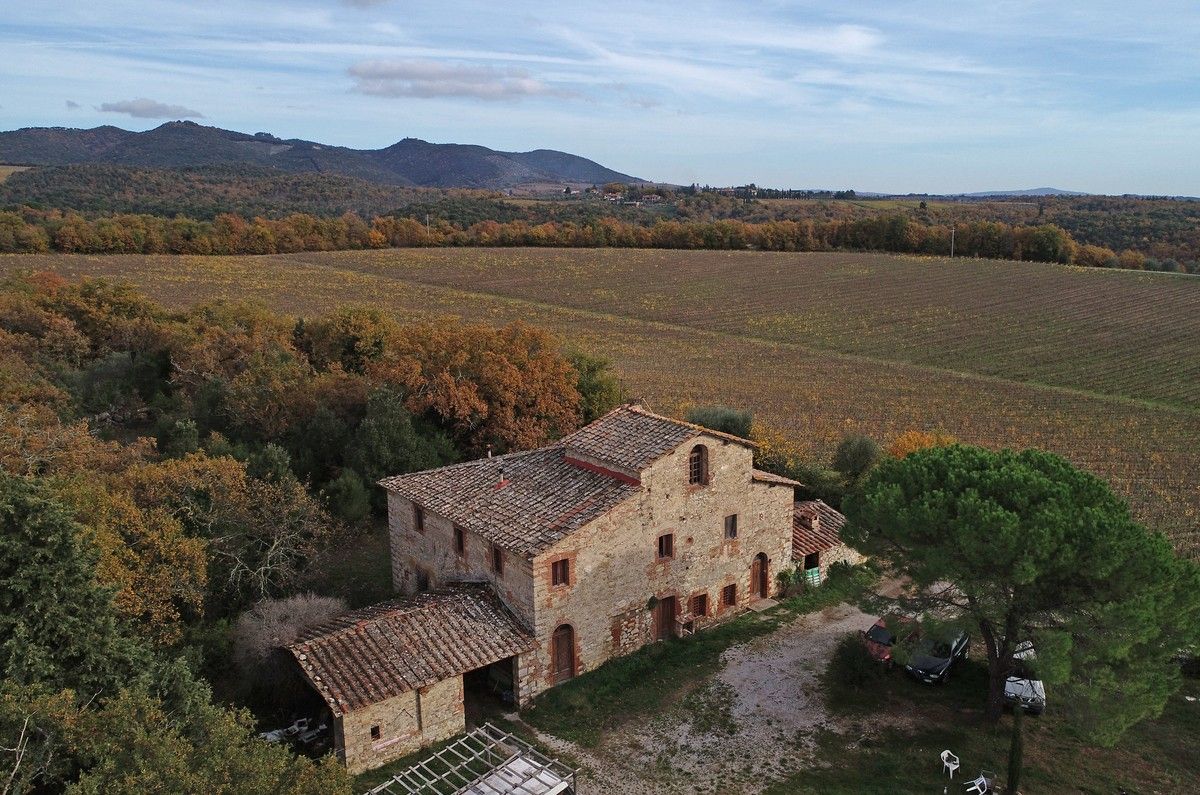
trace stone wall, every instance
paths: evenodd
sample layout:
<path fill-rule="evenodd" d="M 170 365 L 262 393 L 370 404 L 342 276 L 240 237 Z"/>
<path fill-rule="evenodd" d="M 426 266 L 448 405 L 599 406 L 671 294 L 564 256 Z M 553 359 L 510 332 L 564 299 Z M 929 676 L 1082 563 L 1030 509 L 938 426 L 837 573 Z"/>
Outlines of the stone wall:
<path fill-rule="evenodd" d="M 465 551 L 463 555 L 457 554 L 454 544 L 454 525 L 449 520 L 425 510 L 424 515 L 424 533 L 416 532 L 412 502 L 394 493 L 388 493 L 389 528 L 393 585 L 396 591 L 403 594 L 413 594 L 420 589 L 422 574 L 432 589 L 453 580 L 471 579 L 491 582 L 506 605 L 529 626 L 533 620 L 533 592 L 530 561 L 505 551 L 503 575 L 497 575 L 492 569 L 492 544 L 481 537 L 464 530 Z"/>
<path fill-rule="evenodd" d="M 513 684 L 518 707 L 523 707 L 527 705 L 534 695 L 544 689 L 540 684 L 540 665 L 537 654 L 533 651 L 517 655 L 515 666 L 516 680 Z"/>
<path fill-rule="evenodd" d="M 576 646 L 576 674 L 593 669 L 612 657 L 633 651 L 652 639 L 655 619 L 648 607 L 650 600 L 676 596 L 679 614 L 688 611 L 690 597 L 707 593 L 710 618 L 698 620 L 700 627 L 742 609 L 749 600 L 751 566 L 756 555 L 763 552 L 769 560 L 768 593 L 776 592 L 775 573 L 791 565 L 792 487 L 751 481 L 752 451 L 745 446 L 706 435 L 699 440 L 708 447 L 710 480 L 706 486 L 688 485 L 688 458 L 692 445 L 686 444 L 642 473 L 642 493 L 558 543 L 533 561 L 534 633 L 540 644 L 527 664 L 538 691 L 551 686 L 551 637 L 556 627 L 565 623 L 574 627 Z M 552 586 L 551 564 L 565 557 L 573 559 L 570 585 Z M 657 537 L 674 533 L 674 556 L 667 560 L 657 560 Z M 731 608 L 721 606 L 722 588 L 731 583 L 737 586 L 737 604 Z M 726 515 L 738 514 L 738 538 L 724 539 Z"/>
<path fill-rule="evenodd" d="M 451 737 L 465 730 L 462 676 L 455 676 L 417 691 L 412 691 L 347 714 L 335 720 L 335 747 L 350 773 L 357 774 L 411 753 L 426 745 Z M 372 727 L 378 727 L 378 739 L 372 736 Z"/>
<path fill-rule="evenodd" d="M 829 567 L 836 563 L 843 562 L 853 565 L 861 564 L 865 560 L 864 556 L 845 544 L 841 544 L 820 553 L 819 564 L 821 580 L 824 581 L 828 574 Z"/>

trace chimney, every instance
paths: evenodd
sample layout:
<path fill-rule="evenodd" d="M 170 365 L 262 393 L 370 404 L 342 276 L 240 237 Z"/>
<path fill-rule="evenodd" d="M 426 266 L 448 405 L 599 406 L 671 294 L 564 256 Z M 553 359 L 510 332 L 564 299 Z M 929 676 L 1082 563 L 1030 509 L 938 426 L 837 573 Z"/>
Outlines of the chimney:
<path fill-rule="evenodd" d="M 817 511 L 810 506 L 805 506 L 801 513 L 802 523 L 806 528 L 814 532 L 819 531 L 819 515 Z"/>

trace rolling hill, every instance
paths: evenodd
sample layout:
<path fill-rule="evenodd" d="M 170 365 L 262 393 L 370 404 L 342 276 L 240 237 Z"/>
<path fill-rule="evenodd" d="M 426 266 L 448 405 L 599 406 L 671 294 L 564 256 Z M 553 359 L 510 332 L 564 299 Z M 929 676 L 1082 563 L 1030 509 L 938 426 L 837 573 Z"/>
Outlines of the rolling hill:
<path fill-rule="evenodd" d="M 199 166 L 240 165 L 275 168 L 287 172 L 336 174 L 382 184 L 411 187 L 503 189 L 545 183 L 574 184 L 645 181 L 573 154 L 551 150 L 504 152 L 474 145 L 432 143 L 409 137 L 379 150 L 360 150 L 297 139 L 281 139 L 267 133 L 248 134 L 176 120 L 141 133 L 110 126 L 87 129 L 59 128 L 26 128 L 0 133 L 0 163 L 18 165 L 57 165 L 100 164 L 162 169 Z"/>

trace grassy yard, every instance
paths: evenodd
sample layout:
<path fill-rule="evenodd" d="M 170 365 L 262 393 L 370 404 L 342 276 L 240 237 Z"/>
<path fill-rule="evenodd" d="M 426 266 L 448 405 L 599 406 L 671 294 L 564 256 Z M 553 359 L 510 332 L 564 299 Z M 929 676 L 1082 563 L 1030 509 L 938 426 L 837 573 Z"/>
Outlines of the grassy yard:
<path fill-rule="evenodd" d="M 648 645 L 633 654 L 614 660 L 572 681 L 548 691 L 537 698 L 533 709 L 522 716 L 527 722 L 546 732 L 586 747 L 596 746 L 605 731 L 618 723 L 653 715 L 719 670 L 721 653 L 732 646 L 771 632 L 796 616 L 842 602 L 855 602 L 875 584 L 875 574 L 865 567 L 833 574 L 823 586 L 785 600 L 778 608 L 761 614 L 747 613 L 723 624 L 688 637 Z"/>
<path fill-rule="evenodd" d="M 894 670 L 869 692 L 857 695 L 841 694 L 829 700 L 832 711 L 861 719 L 862 733 L 835 734 L 827 731 L 819 736 L 818 766 L 787 777 L 767 790 L 768 795 L 793 795 L 797 793 L 930 793 L 947 784 L 939 758 L 942 749 L 951 749 L 963 763 L 955 781 L 972 779 L 983 769 L 997 773 L 997 787 L 1004 786 L 1011 719 L 1007 714 L 998 726 L 988 726 L 982 719 L 983 694 L 986 689 L 986 669 L 981 662 L 972 661 L 961 666 L 949 683 L 940 687 L 924 686 Z M 1087 746 L 1054 707 L 1052 691 L 1046 714 L 1025 719 L 1024 768 L 1021 791 L 1025 793 L 1141 793 L 1194 791 L 1199 768 L 1194 757 L 1194 742 L 1200 735 L 1200 702 L 1188 702 L 1184 696 L 1200 696 L 1200 682 L 1191 678 L 1171 701 L 1160 718 L 1133 727 L 1113 749 Z M 876 736 L 864 737 L 874 721 L 897 717 L 907 718 L 913 729 L 889 729 Z"/>

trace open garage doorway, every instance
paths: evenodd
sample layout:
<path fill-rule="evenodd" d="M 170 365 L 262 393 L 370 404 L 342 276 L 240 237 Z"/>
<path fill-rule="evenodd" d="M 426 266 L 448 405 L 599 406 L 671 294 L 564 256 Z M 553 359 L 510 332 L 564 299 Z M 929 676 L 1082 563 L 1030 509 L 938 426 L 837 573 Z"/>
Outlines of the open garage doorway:
<path fill-rule="evenodd" d="M 515 711 L 517 707 L 517 656 L 512 656 L 478 669 L 466 672 L 463 676 L 464 702 L 465 715 L 468 726 L 480 726 L 495 717 Z"/>

